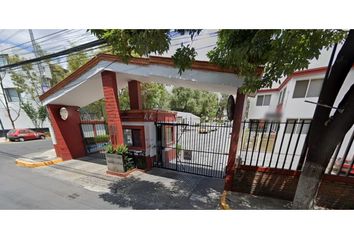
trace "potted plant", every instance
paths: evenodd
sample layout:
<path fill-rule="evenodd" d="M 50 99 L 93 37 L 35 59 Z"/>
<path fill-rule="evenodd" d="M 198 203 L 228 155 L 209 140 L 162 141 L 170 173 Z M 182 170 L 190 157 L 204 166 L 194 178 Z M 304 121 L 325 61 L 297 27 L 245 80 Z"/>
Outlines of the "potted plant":
<path fill-rule="evenodd" d="M 114 147 L 110 142 L 106 147 L 106 153 L 105 153 L 107 165 L 108 170 L 114 172 L 124 172 L 128 171 L 133 168 L 134 168 L 134 164 L 133 159 L 128 156 L 128 150 L 127 146 L 123 144 L 116 147 Z"/>

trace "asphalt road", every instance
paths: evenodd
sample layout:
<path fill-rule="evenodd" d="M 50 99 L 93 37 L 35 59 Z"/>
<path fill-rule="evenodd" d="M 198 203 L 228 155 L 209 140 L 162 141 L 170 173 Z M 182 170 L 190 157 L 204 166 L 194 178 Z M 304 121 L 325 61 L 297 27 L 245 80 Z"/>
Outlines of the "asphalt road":
<path fill-rule="evenodd" d="M 72 183 L 40 174 L 32 169 L 19 167 L 15 165 L 15 159 L 27 154 L 49 150 L 53 147 L 50 140 L 36 140 L 36 141 L 5 143 L 0 143 L 0 209 L 116 209 L 118 205 L 114 205 L 99 198 L 99 193 L 87 190 L 80 186 Z"/>

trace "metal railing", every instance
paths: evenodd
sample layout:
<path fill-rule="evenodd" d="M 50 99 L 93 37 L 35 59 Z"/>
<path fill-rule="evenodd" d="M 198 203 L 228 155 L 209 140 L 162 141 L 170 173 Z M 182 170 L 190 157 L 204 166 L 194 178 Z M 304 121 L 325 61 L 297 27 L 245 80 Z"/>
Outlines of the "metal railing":
<path fill-rule="evenodd" d="M 293 170 L 297 170 L 307 134 L 310 128 L 311 120 L 305 119 L 297 120 L 293 119 L 285 122 L 253 120 L 254 121 L 243 121 L 239 144 L 238 155 L 242 165 L 265 167 Z M 354 151 L 353 147 L 354 135 L 354 126 L 346 135 L 342 141 L 338 145 L 333 155 L 327 168 L 326 173 L 331 174 L 349 176 L 354 176 Z"/>

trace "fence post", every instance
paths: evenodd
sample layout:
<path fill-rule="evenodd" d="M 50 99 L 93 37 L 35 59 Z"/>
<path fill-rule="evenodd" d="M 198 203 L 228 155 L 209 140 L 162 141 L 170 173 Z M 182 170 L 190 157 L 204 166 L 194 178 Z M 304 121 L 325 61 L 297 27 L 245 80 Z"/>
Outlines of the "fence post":
<path fill-rule="evenodd" d="M 245 95 L 243 94 L 238 90 L 237 93 L 235 108 L 233 119 L 233 123 L 232 132 L 229 151 L 228 160 L 226 168 L 226 174 L 225 181 L 224 190 L 229 191 L 231 190 L 233 182 L 233 177 L 235 169 L 234 168 L 235 164 L 235 160 L 238 146 L 238 141 L 241 125 L 243 110 L 245 99 Z"/>

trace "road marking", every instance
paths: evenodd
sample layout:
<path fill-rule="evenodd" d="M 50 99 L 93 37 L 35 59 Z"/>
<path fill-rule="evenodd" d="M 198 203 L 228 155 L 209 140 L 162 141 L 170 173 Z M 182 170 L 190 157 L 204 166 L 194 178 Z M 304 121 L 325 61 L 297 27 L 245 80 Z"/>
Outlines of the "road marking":
<path fill-rule="evenodd" d="M 52 160 L 40 162 L 35 162 L 27 161 L 23 159 L 16 159 L 16 165 L 18 166 L 30 168 L 33 168 L 47 166 L 59 163 L 59 162 L 63 162 L 62 158 L 57 158 Z"/>
<path fill-rule="evenodd" d="M 229 192 L 224 190 L 222 194 L 220 199 L 220 203 L 221 209 L 226 210 L 230 210 L 230 208 L 226 201 L 226 197 L 228 193 Z"/>

